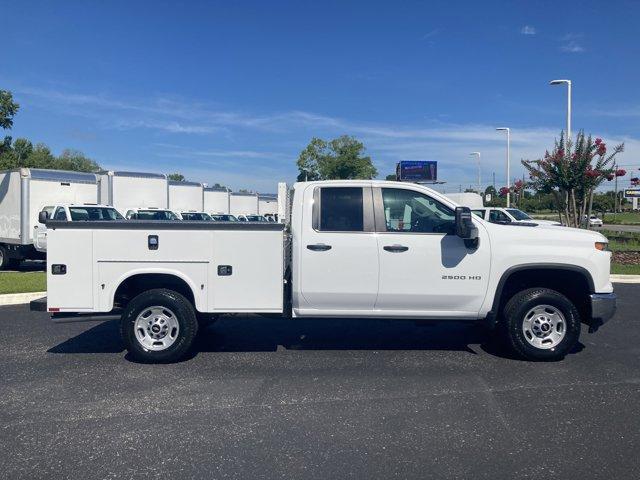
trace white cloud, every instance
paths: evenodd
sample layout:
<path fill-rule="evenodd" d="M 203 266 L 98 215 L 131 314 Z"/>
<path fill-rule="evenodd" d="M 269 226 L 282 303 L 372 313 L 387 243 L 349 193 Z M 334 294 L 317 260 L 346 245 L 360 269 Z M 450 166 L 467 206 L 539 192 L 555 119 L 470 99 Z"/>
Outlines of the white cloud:
<path fill-rule="evenodd" d="M 575 41 L 569 41 L 569 42 L 565 44 L 560 47 L 561 51 L 571 53 L 581 53 L 585 51 L 584 47 L 583 47 Z"/>
<path fill-rule="evenodd" d="M 526 25 L 522 27 L 520 33 L 524 35 L 536 35 L 537 31 L 535 27 L 528 25 Z"/>
<path fill-rule="evenodd" d="M 216 105 L 165 97 L 130 100 L 113 98 L 107 95 L 80 94 L 32 89 L 23 89 L 19 92 L 44 107 L 87 118 L 87 123 L 103 129 L 128 130 L 146 129 L 163 137 L 165 143 L 156 143 L 160 136 L 145 137 L 139 134 L 139 141 L 148 153 L 148 159 L 137 164 L 117 165 L 104 158 L 105 167 L 170 171 L 178 167 L 191 179 L 213 183 L 220 180 L 235 188 L 251 188 L 269 192 L 278 180 L 292 181 L 296 175 L 295 160 L 312 135 L 329 138 L 344 134 L 356 136 L 364 142 L 382 177 L 393 171 L 397 160 L 430 159 L 440 161 L 440 177 L 447 182 L 446 189 L 475 183 L 475 166 L 468 153 L 472 151 L 481 151 L 483 177 L 485 184 L 496 172 L 497 184 L 504 184 L 505 156 L 505 135 L 494 130 L 497 125 L 477 124 L 461 124 L 430 121 L 422 125 L 382 122 L 365 122 L 296 110 L 261 114 L 223 109 Z M 512 170 L 514 177 L 522 177 L 520 160 L 540 158 L 546 148 L 551 148 L 560 128 L 531 127 L 512 129 Z M 624 141 L 628 146 L 620 161 L 640 157 L 640 139 L 615 137 L 603 132 L 597 132 L 611 145 Z"/>
<path fill-rule="evenodd" d="M 436 28 L 426 33 L 422 36 L 422 39 L 428 39 L 433 37 L 439 34 L 441 30 Z"/>
<path fill-rule="evenodd" d="M 570 32 L 562 36 L 561 40 L 563 43 L 560 47 L 561 51 L 569 53 L 581 53 L 585 51 L 585 49 L 578 41 L 583 38 L 583 34 Z"/>

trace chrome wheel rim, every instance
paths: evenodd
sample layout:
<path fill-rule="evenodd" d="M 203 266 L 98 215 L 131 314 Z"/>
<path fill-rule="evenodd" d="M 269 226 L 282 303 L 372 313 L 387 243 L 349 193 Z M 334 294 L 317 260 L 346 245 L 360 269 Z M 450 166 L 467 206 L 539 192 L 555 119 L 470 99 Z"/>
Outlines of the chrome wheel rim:
<path fill-rule="evenodd" d="M 179 323 L 174 313 L 168 308 L 161 306 L 152 306 L 146 308 L 139 314 L 134 323 L 134 328 L 136 339 L 143 348 L 150 351 L 160 351 L 165 350 L 172 346 L 178 338 L 179 332 Z"/>
<path fill-rule="evenodd" d="M 534 347 L 540 349 L 553 349 L 564 339 L 567 327 L 565 317 L 559 309 L 550 305 L 538 305 L 529 310 L 524 317 L 523 325 L 522 327 L 524 336 L 527 342 Z"/>

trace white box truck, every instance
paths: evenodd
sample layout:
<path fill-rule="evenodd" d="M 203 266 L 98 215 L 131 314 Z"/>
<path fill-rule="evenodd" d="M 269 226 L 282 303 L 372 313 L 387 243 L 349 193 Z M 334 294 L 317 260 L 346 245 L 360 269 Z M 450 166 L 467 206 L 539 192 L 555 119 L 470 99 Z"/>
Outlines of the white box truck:
<path fill-rule="evenodd" d="M 268 219 L 273 221 L 277 220 L 278 212 L 278 196 L 274 194 L 258 194 L 258 214 L 263 216 Z"/>
<path fill-rule="evenodd" d="M 103 171 L 98 174 L 99 194 L 98 203 L 113 206 L 124 215 L 130 208 L 143 208 L 152 207 L 162 209 L 168 208 L 168 184 L 166 175 L 153 173 L 121 171 Z"/>
<path fill-rule="evenodd" d="M 169 181 L 168 184 L 169 193 L 168 208 L 177 213 L 192 211 L 195 212 L 203 212 L 203 183 L 184 181 Z"/>
<path fill-rule="evenodd" d="M 34 243 L 38 227 L 42 227 L 38 221 L 39 212 L 44 208 L 62 204 L 97 203 L 97 186 L 96 175 L 89 173 L 40 169 L 21 168 L 14 170 L 0 172 L 0 269 L 5 269 L 17 265 L 22 259 L 44 259 L 44 253 L 36 251 Z"/>
<path fill-rule="evenodd" d="M 230 210 L 230 190 L 225 187 L 205 187 L 204 190 L 203 210 L 210 214 L 229 214 Z"/>
<path fill-rule="evenodd" d="M 256 215 L 258 212 L 258 198 L 257 194 L 248 192 L 232 192 L 230 195 L 230 209 L 229 213 L 235 216 L 244 215 Z"/>
<path fill-rule="evenodd" d="M 48 310 L 57 322 L 120 318 L 122 338 L 133 357 L 150 362 L 174 361 L 186 355 L 201 324 L 211 316 L 224 313 L 282 314 L 287 317 L 383 318 L 481 322 L 500 335 L 517 354 L 529 360 L 555 360 L 563 358 L 578 342 L 582 321 L 594 331 L 614 315 L 617 300 L 609 277 L 611 255 L 604 235 L 591 231 L 532 224 L 494 224 L 471 214 L 470 208 L 457 206 L 450 199 L 424 186 L 410 183 L 360 180 L 308 182 L 295 184 L 289 238 L 282 223 L 200 222 L 47 222 L 50 232 L 47 271 L 48 299 L 32 302 L 32 310 Z"/>

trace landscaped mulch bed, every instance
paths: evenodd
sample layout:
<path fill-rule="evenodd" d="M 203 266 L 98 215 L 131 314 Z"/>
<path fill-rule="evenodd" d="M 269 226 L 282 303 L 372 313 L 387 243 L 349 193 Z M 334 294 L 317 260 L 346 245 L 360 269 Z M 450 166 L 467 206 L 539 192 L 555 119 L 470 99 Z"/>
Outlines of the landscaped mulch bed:
<path fill-rule="evenodd" d="M 621 252 L 613 252 L 612 257 L 612 263 L 627 265 L 640 265 L 640 251 L 623 251 Z"/>

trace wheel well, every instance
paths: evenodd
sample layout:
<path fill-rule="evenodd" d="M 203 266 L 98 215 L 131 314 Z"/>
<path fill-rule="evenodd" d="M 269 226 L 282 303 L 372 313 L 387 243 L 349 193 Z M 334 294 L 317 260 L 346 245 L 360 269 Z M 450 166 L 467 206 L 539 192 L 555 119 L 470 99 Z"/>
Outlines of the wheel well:
<path fill-rule="evenodd" d="M 593 286 L 588 273 L 580 270 L 560 268 L 536 268 L 532 267 L 515 271 L 511 273 L 507 272 L 501 281 L 495 298 L 493 311 L 497 313 L 501 312 L 504 306 L 513 295 L 525 289 L 539 287 L 552 289 L 566 296 L 577 308 L 583 320 L 589 318 L 590 312 L 589 294 L 593 291 Z"/>
<path fill-rule="evenodd" d="M 132 298 L 145 291 L 158 288 L 163 288 L 172 290 L 183 295 L 195 308 L 195 303 L 193 291 L 185 281 L 177 276 L 169 274 L 151 273 L 145 274 L 137 274 L 127 278 L 118 286 L 114 296 L 114 306 L 124 308 Z"/>

